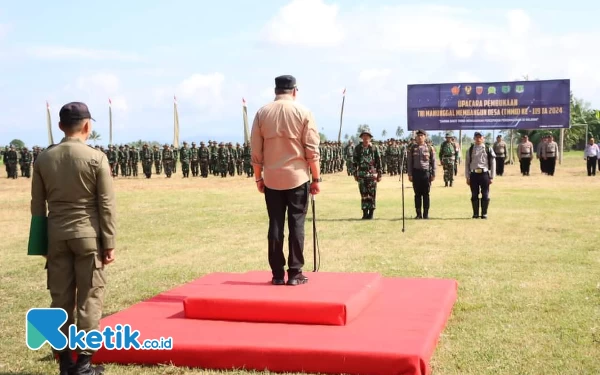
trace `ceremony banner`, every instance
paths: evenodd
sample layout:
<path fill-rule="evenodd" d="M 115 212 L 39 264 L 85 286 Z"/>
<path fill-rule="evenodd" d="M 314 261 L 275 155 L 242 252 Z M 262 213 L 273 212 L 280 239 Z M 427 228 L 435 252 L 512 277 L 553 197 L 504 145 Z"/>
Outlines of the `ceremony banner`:
<path fill-rule="evenodd" d="M 569 128 L 570 124 L 570 79 L 556 80 L 468 83 L 428 84 L 408 85 L 407 100 L 408 130 L 466 130 Z"/>

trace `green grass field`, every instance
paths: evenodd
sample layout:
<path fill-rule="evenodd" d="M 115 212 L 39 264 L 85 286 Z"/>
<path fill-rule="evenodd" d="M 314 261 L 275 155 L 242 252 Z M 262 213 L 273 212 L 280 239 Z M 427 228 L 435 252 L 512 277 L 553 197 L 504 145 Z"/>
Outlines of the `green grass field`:
<path fill-rule="evenodd" d="M 431 362 L 436 375 L 549 374 L 600 374 L 600 175 L 588 178 L 581 151 L 569 153 L 553 178 L 540 174 L 537 162 L 532 166 L 532 177 L 521 177 L 517 165 L 506 166 L 506 176 L 496 179 L 491 188 L 491 201 L 488 221 L 471 219 L 470 194 L 461 170 L 453 188 L 444 188 L 441 173 L 432 186 L 431 221 L 413 221 L 412 190 L 406 178 L 406 232 L 402 234 L 401 185 L 397 177 L 385 176 L 378 189 L 378 207 L 373 221 L 362 221 L 357 184 L 344 174 L 326 175 L 316 205 L 322 272 L 379 272 L 385 276 L 453 278 L 459 282 L 458 300 Z M 212 272 L 225 271 L 269 270 L 266 255 L 267 216 L 263 196 L 257 192 L 252 178 L 181 179 L 181 171 L 172 178 L 119 179 L 114 183 L 118 192 L 119 232 L 115 263 L 108 268 L 109 282 L 105 307 L 107 315 L 164 291 Z M 49 306 L 43 259 L 26 256 L 29 221 L 29 179 L 0 179 L 1 230 L 0 255 L 0 374 L 58 374 L 57 365 L 48 358 L 50 350 L 28 351 L 25 342 L 25 315 L 28 308 Z M 211 374 L 216 372 L 175 368 L 167 366 L 141 368 L 109 365 L 106 374 Z M 306 245 L 308 268 L 312 268 L 311 224 L 308 220 Z"/>

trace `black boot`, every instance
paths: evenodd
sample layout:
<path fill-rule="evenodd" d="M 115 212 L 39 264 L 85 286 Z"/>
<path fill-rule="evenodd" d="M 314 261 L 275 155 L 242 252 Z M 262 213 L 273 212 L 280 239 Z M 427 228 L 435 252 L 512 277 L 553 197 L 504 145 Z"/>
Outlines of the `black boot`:
<path fill-rule="evenodd" d="M 363 211 L 363 215 L 362 218 L 363 220 L 368 218 L 368 210 L 366 209 L 361 210 Z"/>
<path fill-rule="evenodd" d="M 370 219 L 368 220 L 373 219 L 374 210 L 376 209 L 373 208 L 369 210 L 368 215 L 368 219 Z"/>
<path fill-rule="evenodd" d="M 430 204 L 430 197 L 427 195 L 423 197 L 423 219 L 429 219 L 428 212 L 429 212 Z"/>
<path fill-rule="evenodd" d="M 417 196 L 415 196 L 415 203 L 416 215 L 415 219 L 422 219 L 421 202 L 421 198 Z"/>
<path fill-rule="evenodd" d="M 473 214 L 472 218 L 475 219 L 479 218 L 479 199 L 472 199 L 472 204 Z"/>
<path fill-rule="evenodd" d="M 76 366 L 71 375 L 100 375 L 104 374 L 104 366 L 91 366 L 92 355 L 84 355 L 80 354 L 77 361 Z"/>
<path fill-rule="evenodd" d="M 75 367 L 75 363 L 73 359 L 72 353 L 69 349 L 60 353 L 59 354 L 59 367 L 60 375 L 72 375 L 74 371 Z"/>
<path fill-rule="evenodd" d="M 484 200 L 482 198 L 481 203 L 481 218 L 483 219 L 487 219 L 487 212 L 489 204 L 490 199 Z"/>

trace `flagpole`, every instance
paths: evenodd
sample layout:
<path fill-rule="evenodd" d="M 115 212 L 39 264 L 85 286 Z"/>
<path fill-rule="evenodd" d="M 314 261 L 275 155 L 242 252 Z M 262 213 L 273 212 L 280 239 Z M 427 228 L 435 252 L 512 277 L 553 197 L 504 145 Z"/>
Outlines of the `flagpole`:
<path fill-rule="evenodd" d="M 113 129 L 112 110 L 112 102 L 110 98 L 109 99 L 109 145 L 113 145 Z"/>
<path fill-rule="evenodd" d="M 345 99 L 346 88 L 344 88 L 343 92 L 343 96 L 341 108 L 340 119 L 340 124 L 338 136 L 338 142 L 342 143 L 341 142 L 342 125 L 343 121 L 343 113 L 344 109 Z"/>
<path fill-rule="evenodd" d="M 50 111 L 50 107 L 48 101 L 46 101 L 47 111 L 47 125 L 48 137 L 49 145 L 55 144 L 54 143 L 53 139 L 52 126 L 51 115 Z"/>
<path fill-rule="evenodd" d="M 244 139 L 246 144 L 250 144 L 250 137 L 248 121 L 247 108 L 247 104 L 245 100 L 245 98 L 242 98 L 243 121 L 244 131 Z"/>
<path fill-rule="evenodd" d="M 179 146 L 179 120 L 178 115 L 177 100 L 175 94 L 174 96 L 174 138 L 173 143 L 174 147 L 178 148 Z"/>

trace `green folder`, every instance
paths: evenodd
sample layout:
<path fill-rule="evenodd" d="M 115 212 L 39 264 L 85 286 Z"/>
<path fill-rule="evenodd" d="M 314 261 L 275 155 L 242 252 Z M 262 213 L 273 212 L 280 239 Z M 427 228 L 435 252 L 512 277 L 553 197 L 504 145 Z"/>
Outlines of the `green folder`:
<path fill-rule="evenodd" d="M 47 221 L 47 217 L 43 216 L 32 216 L 29 236 L 28 251 L 28 255 L 47 255 L 48 249 L 48 236 Z"/>

